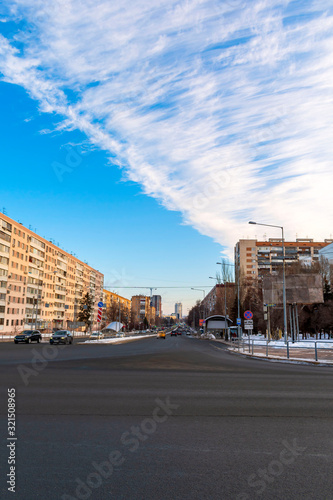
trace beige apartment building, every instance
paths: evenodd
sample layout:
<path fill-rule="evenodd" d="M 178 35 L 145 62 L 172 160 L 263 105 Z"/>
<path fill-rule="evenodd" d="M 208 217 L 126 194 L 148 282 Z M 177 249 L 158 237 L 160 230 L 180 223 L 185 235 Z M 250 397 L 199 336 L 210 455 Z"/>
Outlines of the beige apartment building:
<path fill-rule="evenodd" d="M 238 241 L 235 247 L 235 269 L 241 271 L 241 276 L 248 278 L 257 279 L 266 274 L 272 274 L 282 268 L 283 258 L 282 238 L 271 238 L 267 241 L 259 241 L 255 239 L 242 239 Z M 316 242 L 308 238 L 299 238 L 294 241 L 284 241 L 285 253 L 285 262 L 286 266 L 298 262 L 306 265 L 310 265 L 318 261 L 319 257 L 319 250 L 332 243 L 332 239 L 326 239 L 322 242 Z"/>
<path fill-rule="evenodd" d="M 124 323 L 128 326 L 131 320 L 131 300 L 121 296 L 115 293 L 105 289 L 103 289 L 103 302 L 105 306 L 103 321 L 106 322 L 118 321 L 119 320 Z"/>
<path fill-rule="evenodd" d="M 52 330 L 52 328 L 65 328 L 70 329 L 77 320 L 81 299 L 88 292 L 93 296 L 94 308 L 92 319 L 93 327 L 96 327 L 98 304 L 102 297 L 104 275 L 101 273 L 20 224 L 1 213 L 0 218 L 0 333 L 14 332 L 35 327 L 41 330 Z"/>
<path fill-rule="evenodd" d="M 132 300 L 132 319 L 135 324 L 143 323 L 145 316 L 150 325 L 155 325 L 156 319 L 156 308 L 151 305 L 151 298 L 147 296 L 141 295 L 137 295 L 132 297 L 131 302 Z"/>

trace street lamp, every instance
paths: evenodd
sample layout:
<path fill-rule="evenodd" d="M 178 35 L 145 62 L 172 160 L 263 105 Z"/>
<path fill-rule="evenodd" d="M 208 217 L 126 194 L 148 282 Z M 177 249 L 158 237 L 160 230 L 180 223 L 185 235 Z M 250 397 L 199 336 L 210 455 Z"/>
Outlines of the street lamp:
<path fill-rule="evenodd" d="M 253 224 L 258 225 L 269 227 L 273 227 L 281 229 L 282 233 L 282 241 L 283 263 L 283 299 L 284 321 L 284 335 L 285 343 L 287 343 L 287 315 L 286 300 L 286 296 L 285 275 L 285 256 L 284 235 L 284 230 L 283 226 L 267 224 L 259 223 L 253 221 L 249 221 L 249 224 Z"/>
<path fill-rule="evenodd" d="M 205 295 L 206 293 L 204 289 L 200 289 L 191 287 L 192 290 L 202 291 L 204 295 L 203 301 L 204 303 Z M 204 318 L 202 319 L 205 319 L 205 303 L 202 305 L 204 306 L 203 309 L 203 314 Z"/>
<path fill-rule="evenodd" d="M 35 317 L 35 330 L 37 329 L 38 319 L 38 306 L 39 294 L 40 286 L 44 287 L 43 286 L 43 281 L 38 278 L 40 278 L 40 274 L 39 271 L 37 277 L 38 275 L 37 293 L 37 297 L 33 299 L 33 311 L 31 325 L 31 330 L 33 329 L 33 325 L 34 315 Z M 40 268 L 40 266 L 39 265 L 37 268 L 38 272 Z M 36 313 L 35 310 L 35 299 L 36 301 Z M 34 273 L 30 272 L 28 273 L 31 275 Z M 41 293 L 41 297 L 42 299 L 42 295 Z M 31 278 L 34 279 L 36 278 Z"/>

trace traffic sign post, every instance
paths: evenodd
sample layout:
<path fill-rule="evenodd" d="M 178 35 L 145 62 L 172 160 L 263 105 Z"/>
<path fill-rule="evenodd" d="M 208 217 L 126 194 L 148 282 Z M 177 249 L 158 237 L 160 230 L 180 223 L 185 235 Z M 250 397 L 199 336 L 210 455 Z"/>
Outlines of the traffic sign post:
<path fill-rule="evenodd" d="M 101 306 L 98 310 L 97 317 L 97 323 L 100 323 L 102 318 L 102 309 Z"/>

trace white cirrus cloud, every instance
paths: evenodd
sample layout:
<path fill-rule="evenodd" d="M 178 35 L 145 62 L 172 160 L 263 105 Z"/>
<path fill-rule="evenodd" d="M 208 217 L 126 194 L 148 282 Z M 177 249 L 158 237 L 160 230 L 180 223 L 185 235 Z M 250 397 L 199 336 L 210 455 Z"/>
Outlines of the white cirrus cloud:
<path fill-rule="evenodd" d="M 149 2 L 145 0 L 116 4 L 107 0 L 46 0 L 42 1 L 14 0 L 7 6 L 5 21 L 17 23 L 16 35 L 0 37 L 0 69 L 4 80 L 24 87 L 44 112 L 57 113 L 61 119 L 58 129 L 81 129 L 93 144 L 109 152 L 114 162 L 121 166 L 126 177 L 140 184 L 146 194 L 159 200 L 165 207 L 182 212 L 184 222 L 230 249 L 238 238 L 255 233 L 246 224 L 249 219 L 284 225 L 289 237 L 308 235 L 320 239 L 329 236 L 333 210 L 330 200 L 332 185 L 331 161 L 333 150 L 331 135 L 331 118 L 333 114 L 333 13 L 329 1 L 255 0 L 251 2 L 200 0 Z"/>

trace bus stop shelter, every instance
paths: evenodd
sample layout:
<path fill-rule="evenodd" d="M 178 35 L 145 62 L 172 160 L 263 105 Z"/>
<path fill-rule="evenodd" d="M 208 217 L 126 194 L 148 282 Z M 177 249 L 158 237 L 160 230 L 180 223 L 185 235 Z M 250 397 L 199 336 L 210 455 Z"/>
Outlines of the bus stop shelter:
<path fill-rule="evenodd" d="M 222 315 L 214 315 L 205 319 L 205 332 L 208 333 L 212 333 L 215 335 L 219 335 L 223 334 L 224 330 L 229 328 L 232 323 L 231 319 Z"/>

